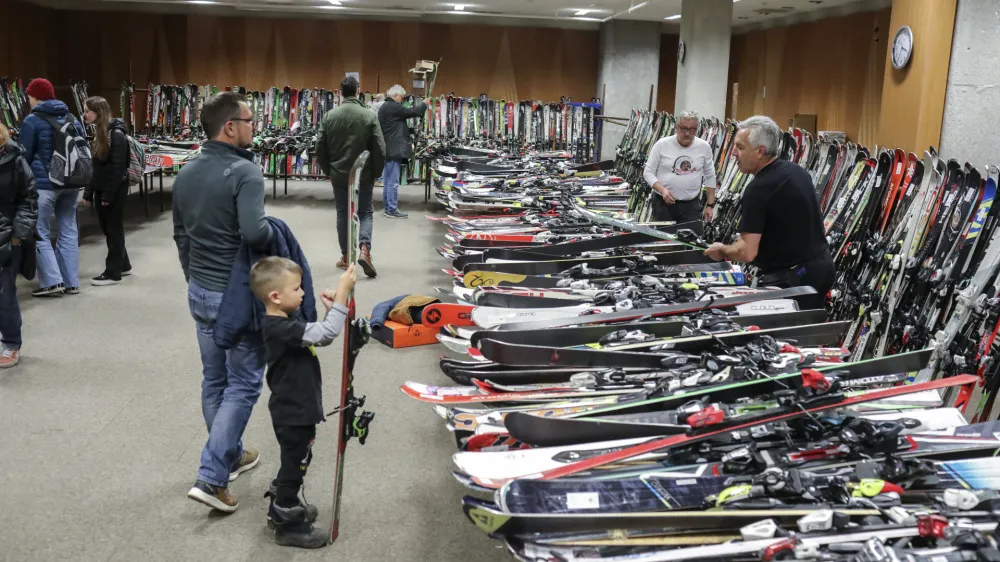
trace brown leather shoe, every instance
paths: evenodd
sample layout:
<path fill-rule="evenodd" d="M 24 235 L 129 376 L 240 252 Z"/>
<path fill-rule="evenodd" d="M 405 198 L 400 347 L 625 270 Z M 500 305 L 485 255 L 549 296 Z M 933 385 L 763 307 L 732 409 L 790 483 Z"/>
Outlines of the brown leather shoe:
<path fill-rule="evenodd" d="M 336 267 L 339 269 L 346 270 L 347 268 L 347 260 L 346 256 L 342 256 L 338 262 L 336 263 Z"/>
<path fill-rule="evenodd" d="M 364 272 L 368 277 L 373 278 L 377 276 L 377 272 L 374 266 L 370 251 L 370 247 L 367 245 L 362 245 L 360 248 L 359 264 L 360 264 Z"/>
<path fill-rule="evenodd" d="M 191 499 L 217 510 L 226 513 L 231 513 L 235 511 L 239 504 L 235 497 L 229 492 L 228 488 L 218 487 L 199 480 L 189 491 L 187 495 Z"/>

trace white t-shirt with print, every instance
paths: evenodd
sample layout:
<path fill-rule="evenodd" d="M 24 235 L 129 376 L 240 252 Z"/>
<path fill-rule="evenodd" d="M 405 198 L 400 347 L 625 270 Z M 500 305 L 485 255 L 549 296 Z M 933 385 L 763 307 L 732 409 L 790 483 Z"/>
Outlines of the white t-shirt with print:
<path fill-rule="evenodd" d="M 682 147 L 674 135 L 658 140 L 653 146 L 643 172 L 643 179 L 651 186 L 657 181 L 669 189 L 676 200 L 686 201 L 699 197 L 702 187 L 716 188 L 717 184 L 713 154 L 710 144 L 696 136 L 689 147 Z"/>

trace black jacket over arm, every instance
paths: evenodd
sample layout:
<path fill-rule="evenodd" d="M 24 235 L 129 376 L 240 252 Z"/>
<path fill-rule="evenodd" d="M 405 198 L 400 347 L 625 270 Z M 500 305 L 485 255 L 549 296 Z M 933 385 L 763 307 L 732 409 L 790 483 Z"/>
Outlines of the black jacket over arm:
<path fill-rule="evenodd" d="M 410 133 L 405 119 L 423 116 L 426 110 L 426 104 L 422 102 L 411 108 L 407 108 L 389 97 L 379 110 L 378 117 L 386 147 L 386 161 L 399 161 L 412 158 L 413 154 L 410 138 Z"/>

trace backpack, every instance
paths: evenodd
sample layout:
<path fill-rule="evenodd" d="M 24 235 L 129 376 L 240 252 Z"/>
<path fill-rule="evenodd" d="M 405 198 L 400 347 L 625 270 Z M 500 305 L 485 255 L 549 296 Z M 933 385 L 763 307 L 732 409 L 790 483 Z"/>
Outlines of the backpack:
<path fill-rule="evenodd" d="M 130 185 L 137 185 L 141 183 L 145 169 L 145 157 L 144 150 L 141 144 L 131 136 L 126 136 L 129 146 L 129 161 L 126 176 Z"/>
<path fill-rule="evenodd" d="M 89 185 L 92 177 L 93 169 L 93 164 L 91 152 L 87 139 L 78 132 L 75 118 L 68 116 L 65 124 L 60 125 L 57 120 L 48 115 L 35 113 L 54 128 L 54 138 L 53 155 L 49 164 L 48 179 L 56 187 L 74 188 L 85 187 Z"/>

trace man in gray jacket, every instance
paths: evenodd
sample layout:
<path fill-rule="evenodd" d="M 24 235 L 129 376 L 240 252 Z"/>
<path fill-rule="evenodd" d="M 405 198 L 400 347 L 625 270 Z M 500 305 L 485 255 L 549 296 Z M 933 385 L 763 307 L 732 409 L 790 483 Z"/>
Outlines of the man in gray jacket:
<path fill-rule="evenodd" d="M 264 212 L 264 177 L 247 148 L 252 144 L 252 113 L 244 99 L 234 92 L 221 92 L 207 101 L 201 114 L 201 122 L 209 140 L 202 147 L 201 154 L 182 169 L 174 182 L 172 202 L 175 241 L 188 287 L 189 308 L 194 319 L 203 367 L 202 409 L 209 436 L 203 452 L 196 482 L 187 496 L 222 512 L 232 513 L 239 504 L 227 485 L 240 474 L 255 467 L 259 461 L 258 450 L 242 447 L 242 435 L 262 389 L 265 367 L 265 352 L 261 334 L 247 334 L 233 349 L 218 348 L 213 339 L 213 330 L 224 292 L 240 246 L 245 241 L 255 248 L 266 252 L 272 233 Z"/>

